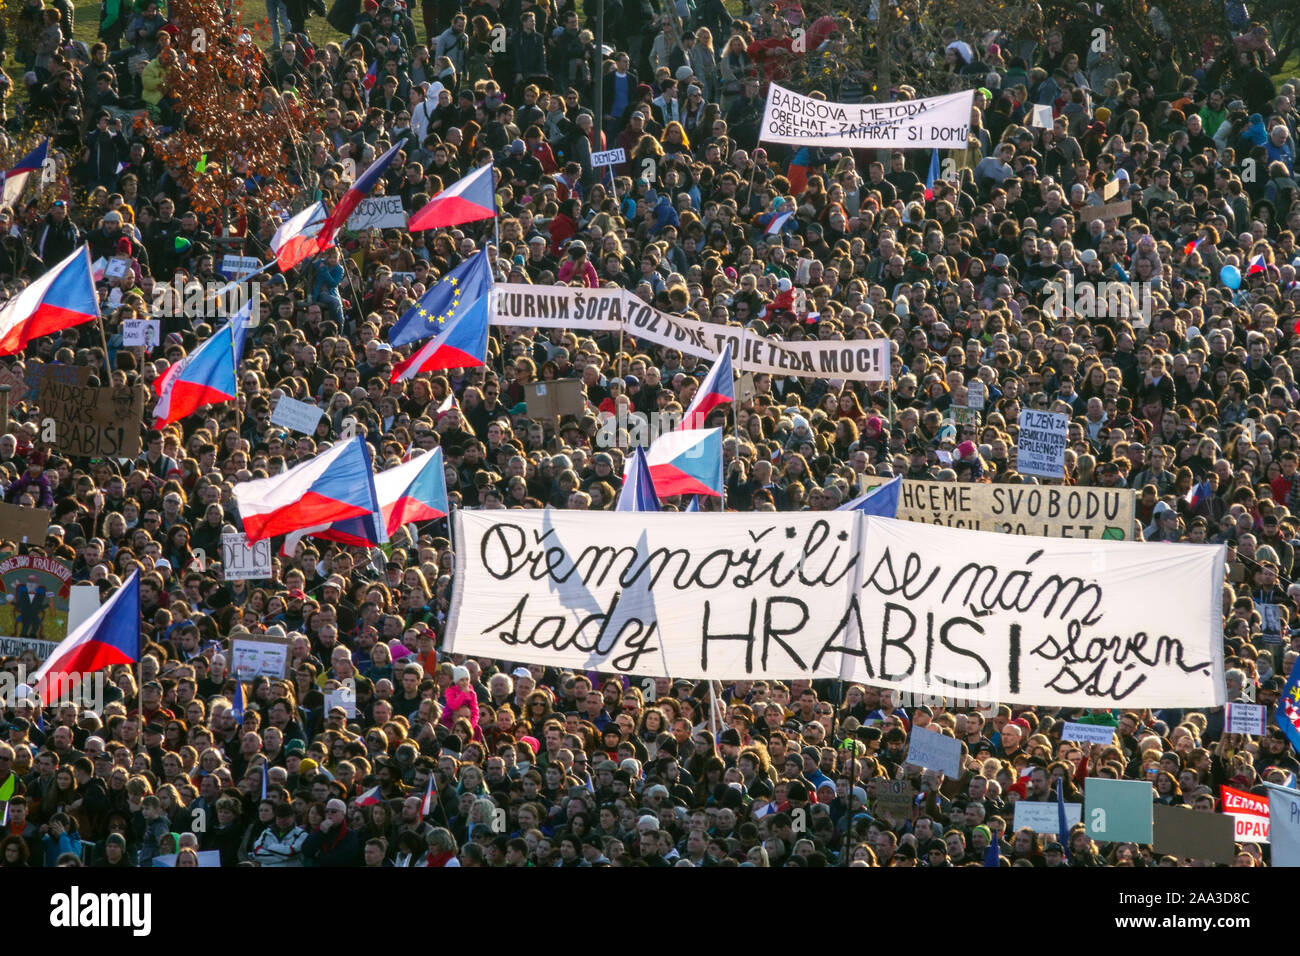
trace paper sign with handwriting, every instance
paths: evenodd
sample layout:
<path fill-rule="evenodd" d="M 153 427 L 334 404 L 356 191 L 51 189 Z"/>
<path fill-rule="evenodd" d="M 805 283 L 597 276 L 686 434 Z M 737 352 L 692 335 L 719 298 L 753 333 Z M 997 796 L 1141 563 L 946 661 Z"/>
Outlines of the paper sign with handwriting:
<path fill-rule="evenodd" d="M 1115 728 L 1111 727 L 1071 722 L 1066 722 L 1061 735 L 1061 740 L 1106 746 L 1114 743 Z"/>
<path fill-rule="evenodd" d="M 848 512 L 714 515 L 704 536 L 692 514 L 608 513 L 595 525 L 584 513 L 546 512 L 456 512 L 456 575 L 447 631 L 453 651 L 546 665 L 698 679 L 809 677 L 849 680 L 916 694 L 1066 707 L 1206 707 L 1224 702 L 1223 661 L 1217 586 L 1223 575 L 1223 546 L 1188 546 L 1026 537 L 957 530 Z"/>
<path fill-rule="evenodd" d="M 1013 828 L 1017 830 L 1027 827 L 1037 833 L 1054 835 L 1060 838 L 1060 812 L 1058 803 L 1053 799 L 1045 802 L 1020 800 L 1015 803 Z M 1075 803 L 1064 804 L 1067 829 L 1080 822 L 1083 805 Z"/>
<path fill-rule="evenodd" d="M 922 728 L 913 728 L 910 735 L 907 763 L 929 769 L 941 771 L 949 777 L 959 777 L 961 773 L 961 742 L 955 738 Z"/>

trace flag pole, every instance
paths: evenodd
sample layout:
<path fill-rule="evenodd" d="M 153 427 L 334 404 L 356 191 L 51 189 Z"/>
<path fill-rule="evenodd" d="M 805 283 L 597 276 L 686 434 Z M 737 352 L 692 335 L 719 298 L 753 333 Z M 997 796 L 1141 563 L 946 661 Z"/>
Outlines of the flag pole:
<path fill-rule="evenodd" d="M 108 349 L 106 332 L 103 317 L 102 310 L 97 319 L 97 324 L 101 335 L 101 339 L 104 349 L 104 357 L 107 375 L 105 383 L 105 387 L 111 387 L 113 383 L 113 378 Z"/>

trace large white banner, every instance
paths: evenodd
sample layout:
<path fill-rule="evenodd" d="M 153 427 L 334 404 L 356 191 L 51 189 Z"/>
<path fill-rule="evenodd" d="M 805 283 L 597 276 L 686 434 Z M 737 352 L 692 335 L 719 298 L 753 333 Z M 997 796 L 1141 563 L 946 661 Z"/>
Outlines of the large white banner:
<path fill-rule="evenodd" d="M 802 95 L 773 83 L 769 88 L 759 140 L 767 142 L 835 148 L 872 149 L 925 149 L 940 148 L 964 150 L 967 146 L 973 101 L 973 90 L 925 99 L 884 103 L 835 103 Z"/>
<path fill-rule="evenodd" d="M 492 289 L 491 323 L 502 326 L 577 329 L 617 333 L 621 331 L 633 340 L 679 349 L 685 354 L 711 360 L 730 347 L 735 370 L 784 376 L 818 377 L 854 381 L 881 382 L 889 380 L 891 349 L 889 339 L 784 341 L 758 335 L 739 326 L 725 326 L 672 315 L 657 310 L 626 290 L 580 288 L 498 283 Z"/>
<path fill-rule="evenodd" d="M 448 631 L 452 651 L 544 665 L 696 679 L 821 677 L 847 679 L 926 696 L 1058 706 L 1145 708 L 1218 705 L 1225 697 L 1218 600 L 1224 560 L 1223 547 L 1031 538 L 958 530 L 847 513 L 708 515 L 706 532 L 697 515 L 612 513 L 593 523 L 585 513 L 547 511 L 456 512 L 457 567 Z"/>

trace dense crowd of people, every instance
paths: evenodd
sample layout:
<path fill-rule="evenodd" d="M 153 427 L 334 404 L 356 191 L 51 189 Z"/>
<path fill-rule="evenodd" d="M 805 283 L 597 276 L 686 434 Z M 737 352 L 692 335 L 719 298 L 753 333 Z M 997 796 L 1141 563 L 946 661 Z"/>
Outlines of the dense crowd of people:
<path fill-rule="evenodd" d="M 6 501 L 51 509 L 48 538 L 8 549 L 55 559 L 107 596 L 136 568 L 141 571 L 143 661 L 113 669 L 102 712 L 39 703 L 21 689 L 0 720 L 0 866 L 400 866 L 1176 866 L 1148 845 L 1095 842 L 1080 825 L 1050 838 L 1010 826 L 1018 800 L 1081 800 L 1085 777 L 1149 780 L 1154 803 L 1222 813 L 1219 788 L 1294 782 L 1300 763 L 1273 716 L 1300 636 L 1300 382 L 1300 196 L 1295 157 L 1300 79 L 1274 83 L 1268 29 L 1247 19 L 1194 57 L 1171 38 L 1148 57 L 1113 23 L 1099 51 L 1088 5 L 1054 29 L 973 35 L 946 29 L 936 50 L 898 40 L 900 84 L 876 90 L 869 14 L 824 16 L 797 3 L 607 2 L 602 50 L 591 5 L 532 0 L 316 3 L 266 0 L 272 43 L 260 60 L 265 102 L 306 95 L 322 105 L 303 192 L 336 200 L 355 174 L 394 143 L 406 144 L 375 192 L 400 196 L 407 213 L 483 163 L 495 165 L 498 221 L 430 231 L 374 230 L 268 280 L 239 370 L 237 398 L 145 435 L 138 460 L 71 458 L 42 440 L 40 408 L 17 389 L 0 442 Z M 868 477 L 1015 483 L 1019 411 L 1058 410 L 1070 416 L 1065 483 L 1135 490 L 1138 540 L 1226 544 L 1223 633 L 1230 699 L 1266 705 L 1269 731 L 1260 738 L 1226 733 L 1223 709 L 1083 713 L 1036 707 L 904 706 L 887 690 L 837 681 L 642 681 L 448 653 L 444 639 L 454 557 L 446 520 L 405 528 L 382 551 L 305 538 L 262 582 L 222 579 L 220 535 L 242 527 L 231 489 L 311 459 L 352 426 L 369 441 L 378 470 L 441 447 L 452 507 L 611 510 L 622 485 L 627 415 L 683 412 L 710 365 L 673 349 L 580 330 L 493 327 L 487 365 L 396 382 L 386 333 L 433 281 L 486 245 L 497 282 L 622 287 L 662 310 L 793 340 L 889 337 L 894 347 L 888 383 L 753 375 L 753 392 L 711 418 L 725 429 L 726 499 L 702 499 L 702 510 L 831 510 L 860 493 Z M 7 39 L 24 72 L 8 114 L 50 132 L 64 193 L 0 209 L 0 275 L 11 295 L 86 241 L 94 257 L 127 262 L 101 281 L 106 338 L 92 322 L 43 338 L 4 362 L 21 375 L 47 363 L 86 366 L 92 382 L 146 386 L 210 335 L 219 318 L 185 313 L 160 288 L 214 280 L 225 253 L 272 259 L 273 216 L 227 225 L 194 208 L 149 135 L 188 121 L 167 85 L 183 34 L 156 0 L 106 1 L 95 45 L 73 42 L 70 0 L 24 0 Z M 846 103 L 976 89 L 969 142 L 943 177 L 927 185 L 928 152 L 761 146 L 764 93 L 773 80 Z M 229 640 L 261 634 L 288 642 L 287 673 L 246 682 L 240 722 Z M 955 779 L 905 763 L 911 728 L 937 729 L 963 740 L 963 772 Z M 1099 314 L 1049 304 L 1065 281 L 1075 290 L 1138 283 L 1151 308 Z M 551 421 L 529 416 L 524 387 L 560 378 L 580 380 L 587 411 Z M 317 403 L 323 414 L 314 435 L 296 434 L 269 422 L 281 396 Z M 160 316 L 164 340 L 154 349 L 123 345 L 125 319 Z M 1061 742 L 1063 723 L 1079 719 L 1115 729 L 1111 746 Z M 305 21 L 324 12 L 337 41 L 313 44 Z M 1240 844 L 1236 866 L 1266 865 L 1268 846 Z M 2 663 L 18 679 L 40 663 L 30 648 Z M 620 147 L 624 163 L 593 168 L 592 152 Z M 1087 208 L 1127 200 L 1131 211 L 1094 219 Z M 980 380 L 986 404 L 970 413 L 969 383 Z M 335 693 L 354 687 L 355 713 Z"/>

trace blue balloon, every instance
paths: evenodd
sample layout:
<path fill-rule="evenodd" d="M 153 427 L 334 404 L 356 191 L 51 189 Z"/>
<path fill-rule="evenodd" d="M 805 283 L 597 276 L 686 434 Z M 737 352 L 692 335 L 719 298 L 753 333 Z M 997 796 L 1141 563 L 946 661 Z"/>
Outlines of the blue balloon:
<path fill-rule="evenodd" d="M 1219 276 L 1221 283 L 1234 291 L 1240 287 L 1242 280 L 1242 274 L 1236 266 L 1230 265 L 1226 265 L 1221 268 Z"/>

